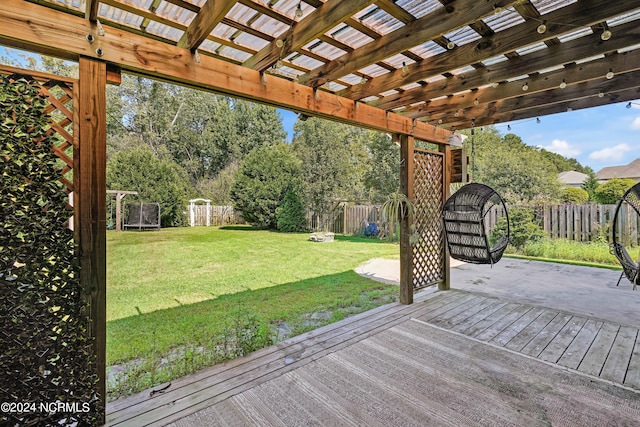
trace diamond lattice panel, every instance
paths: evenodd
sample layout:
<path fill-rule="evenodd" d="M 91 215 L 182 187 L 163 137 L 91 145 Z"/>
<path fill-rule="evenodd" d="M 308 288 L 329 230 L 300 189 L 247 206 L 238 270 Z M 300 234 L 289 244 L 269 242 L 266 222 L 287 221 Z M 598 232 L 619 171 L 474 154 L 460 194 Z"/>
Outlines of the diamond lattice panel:
<path fill-rule="evenodd" d="M 441 215 L 443 204 L 443 176 L 444 160 L 442 154 L 421 150 L 414 150 L 414 221 L 415 231 L 419 237 L 413 248 L 413 269 L 414 275 L 413 284 L 415 289 L 436 284 L 444 278 L 444 238 L 441 220 Z"/>

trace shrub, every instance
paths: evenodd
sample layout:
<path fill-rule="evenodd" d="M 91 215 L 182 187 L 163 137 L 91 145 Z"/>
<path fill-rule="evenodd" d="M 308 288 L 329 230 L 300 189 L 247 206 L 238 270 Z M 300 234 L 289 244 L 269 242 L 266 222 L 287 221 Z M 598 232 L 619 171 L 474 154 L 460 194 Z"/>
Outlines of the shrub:
<path fill-rule="evenodd" d="M 603 204 L 615 204 L 624 194 L 624 192 L 636 184 L 636 180 L 625 178 L 626 179 L 614 178 L 599 186 L 595 191 L 595 194 L 597 202 Z"/>
<path fill-rule="evenodd" d="M 307 221 L 305 209 L 298 195 L 291 190 L 286 193 L 282 202 L 276 210 L 277 226 L 278 230 L 285 232 L 296 232 L 305 231 L 307 228 Z"/>
<path fill-rule="evenodd" d="M 235 209 L 240 210 L 244 219 L 257 227 L 275 229 L 277 228 L 276 210 L 283 200 L 286 193 L 290 190 L 297 191 L 301 184 L 301 173 L 300 162 L 293 154 L 287 144 L 280 144 L 273 146 L 259 147 L 248 154 L 243 161 L 236 175 L 234 183 L 231 189 L 231 197 Z"/>
<path fill-rule="evenodd" d="M 562 201 L 569 203 L 581 204 L 586 203 L 589 199 L 589 193 L 585 190 L 581 188 L 572 187 L 568 187 L 563 190 Z"/>
<path fill-rule="evenodd" d="M 544 231 L 536 221 L 533 210 L 529 208 L 514 208 L 509 210 L 510 230 L 510 242 L 516 249 L 520 250 L 528 241 L 537 241 L 543 238 L 545 235 Z M 506 217 L 501 217 L 496 225 L 491 232 L 491 241 L 497 241 L 501 235 L 506 234 L 507 228 Z"/>

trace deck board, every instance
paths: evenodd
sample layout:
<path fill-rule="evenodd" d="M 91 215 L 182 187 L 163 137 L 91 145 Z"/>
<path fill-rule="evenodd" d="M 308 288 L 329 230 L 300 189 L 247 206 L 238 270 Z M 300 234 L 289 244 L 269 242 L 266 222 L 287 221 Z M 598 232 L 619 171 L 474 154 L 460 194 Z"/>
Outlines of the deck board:
<path fill-rule="evenodd" d="M 318 420 L 331 420 L 340 425 L 424 425 L 425 419 L 434 425 L 465 425 L 474 415 L 491 419 L 496 416 L 491 408 L 502 408 L 499 423 L 508 424 L 516 419 L 537 424 L 539 420 L 529 420 L 500 398 L 490 394 L 478 383 L 456 382 L 448 366 L 425 367 L 425 350 L 435 360 L 462 356 L 459 349 L 429 341 L 424 328 L 436 328 L 452 335 L 443 342 L 467 336 L 480 345 L 492 348 L 501 347 L 597 377 L 640 390 L 640 339 L 637 328 L 549 309 L 461 291 L 445 291 L 428 294 L 409 306 L 392 304 L 291 339 L 247 356 L 176 381 L 168 392 L 150 398 L 147 392 L 108 405 L 107 425 L 134 426 L 180 424 L 182 419 L 197 420 L 202 413 L 220 420 L 220 425 L 244 425 L 248 424 L 291 425 L 300 422 L 306 425 L 321 425 Z M 428 384 L 428 394 L 447 386 L 451 393 L 472 393 L 488 410 L 476 405 L 477 414 L 461 412 L 452 413 L 447 400 L 422 401 L 425 390 L 416 387 Z M 465 369 L 487 369 L 481 365 L 476 366 L 475 352 L 463 359 Z M 273 410 L 280 405 L 284 405 L 276 415 Z M 498 377 L 515 374 L 503 372 Z M 396 407 L 406 407 L 400 413 Z"/>

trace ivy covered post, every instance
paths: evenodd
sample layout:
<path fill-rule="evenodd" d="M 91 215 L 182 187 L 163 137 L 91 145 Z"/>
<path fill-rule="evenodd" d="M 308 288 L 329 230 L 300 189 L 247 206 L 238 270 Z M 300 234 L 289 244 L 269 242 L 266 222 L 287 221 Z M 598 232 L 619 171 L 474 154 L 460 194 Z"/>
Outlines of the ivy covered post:
<path fill-rule="evenodd" d="M 68 227 L 72 212 L 61 176 L 61 161 L 52 150 L 57 134 L 51 130 L 49 118 L 44 112 L 49 100 L 40 93 L 40 85 L 30 78 L 13 75 L 0 77 L 0 245 L 0 370 L 2 377 L 0 388 L 0 401 L 22 405 L 22 410 L 0 412 L 0 425 L 96 425 L 103 421 L 103 407 L 100 395 L 93 336 L 90 332 L 90 308 L 84 296 L 74 234 Z"/>

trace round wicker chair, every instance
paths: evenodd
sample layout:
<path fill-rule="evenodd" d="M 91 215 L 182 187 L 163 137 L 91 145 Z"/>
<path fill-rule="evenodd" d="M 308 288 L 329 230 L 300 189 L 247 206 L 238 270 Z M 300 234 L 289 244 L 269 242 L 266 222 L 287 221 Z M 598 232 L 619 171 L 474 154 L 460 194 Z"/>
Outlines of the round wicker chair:
<path fill-rule="evenodd" d="M 500 260 L 509 242 L 510 233 L 507 209 L 503 199 L 496 191 L 487 185 L 476 183 L 471 183 L 464 186 L 455 193 L 445 202 L 442 215 L 445 233 L 450 256 L 455 259 L 465 262 L 477 264 L 494 264 Z M 494 206 L 501 206 L 507 222 L 507 229 L 506 234 L 500 236 L 493 246 L 490 245 L 489 234 L 485 221 L 486 216 Z"/>
<path fill-rule="evenodd" d="M 620 241 L 618 222 L 620 221 L 620 213 L 623 207 L 631 206 L 638 216 L 640 216 L 640 182 L 625 192 L 623 196 L 619 201 L 617 205 L 613 220 L 612 229 L 612 236 L 611 253 L 616 256 L 621 265 L 623 270 L 617 284 L 618 287 L 623 275 L 633 284 L 634 291 L 640 282 L 640 264 L 634 261 L 628 253 L 624 245 Z"/>

